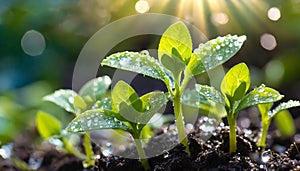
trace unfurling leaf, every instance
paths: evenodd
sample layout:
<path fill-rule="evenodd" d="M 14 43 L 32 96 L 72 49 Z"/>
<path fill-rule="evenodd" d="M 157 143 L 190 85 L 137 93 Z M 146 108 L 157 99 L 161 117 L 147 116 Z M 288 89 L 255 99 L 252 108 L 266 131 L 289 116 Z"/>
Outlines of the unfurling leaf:
<path fill-rule="evenodd" d="M 249 70 L 246 64 L 244 63 L 240 63 L 231 68 L 226 74 L 223 79 L 221 83 L 221 91 L 231 104 L 232 101 L 237 101 L 241 99 L 245 94 L 248 90 L 250 86 L 250 75 Z"/>

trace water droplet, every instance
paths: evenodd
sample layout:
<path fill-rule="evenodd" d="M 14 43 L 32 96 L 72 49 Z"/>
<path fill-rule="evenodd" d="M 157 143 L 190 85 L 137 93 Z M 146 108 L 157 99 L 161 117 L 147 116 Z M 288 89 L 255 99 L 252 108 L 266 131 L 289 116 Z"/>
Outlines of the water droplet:
<path fill-rule="evenodd" d="M 37 158 L 33 156 L 32 156 L 29 158 L 28 165 L 32 170 L 38 170 L 36 169 L 40 168 L 41 164 L 42 164 L 43 158 L 41 157 Z"/>
<path fill-rule="evenodd" d="M 139 53 L 142 55 L 149 56 L 149 52 L 150 51 L 144 50 Z"/>
<path fill-rule="evenodd" d="M 271 155 L 272 155 L 270 150 L 266 151 L 264 151 L 261 156 L 262 163 L 263 162 L 265 163 L 268 162 L 271 157 Z"/>
<path fill-rule="evenodd" d="M 205 133 L 210 133 L 214 132 L 218 124 L 217 120 L 213 118 L 204 117 L 201 123 L 200 124 L 199 129 Z"/>
<path fill-rule="evenodd" d="M 258 88 L 258 92 L 261 93 L 265 92 L 264 91 L 264 89 L 262 88 Z"/>
<path fill-rule="evenodd" d="M 0 156 L 2 156 L 2 158 L 6 159 L 11 157 L 12 150 L 13 148 L 13 144 L 11 143 L 4 145 L 0 148 Z"/>
<path fill-rule="evenodd" d="M 259 99 L 259 95 L 255 95 L 254 98 L 254 100 L 258 101 L 257 100 Z"/>
<path fill-rule="evenodd" d="M 194 128 L 194 125 L 190 123 L 187 123 L 185 127 L 185 130 L 187 134 L 191 132 Z"/>
<path fill-rule="evenodd" d="M 102 153 L 104 156 L 108 156 L 112 154 L 114 150 L 112 144 L 108 142 L 109 143 L 107 143 L 103 146 L 101 147 Z"/>
<path fill-rule="evenodd" d="M 217 45 L 216 48 L 218 50 L 221 48 L 220 45 Z"/>
<path fill-rule="evenodd" d="M 169 156 L 169 152 L 167 150 L 163 150 L 163 156 L 164 158 L 168 158 Z"/>
<path fill-rule="evenodd" d="M 122 67 L 126 67 L 131 65 L 131 59 L 129 58 L 123 58 L 120 60 L 120 64 Z"/>
<path fill-rule="evenodd" d="M 219 61 L 223 59 L 223 57 L 221 56 L 217 56 L 217 60 L 219 60 Z"/>

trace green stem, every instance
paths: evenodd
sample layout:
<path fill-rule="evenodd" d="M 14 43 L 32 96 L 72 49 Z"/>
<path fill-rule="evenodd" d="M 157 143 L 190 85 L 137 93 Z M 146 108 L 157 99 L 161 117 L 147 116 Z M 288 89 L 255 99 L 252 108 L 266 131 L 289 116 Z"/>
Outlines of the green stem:
<path fill-rule="evenodd" d="M 140 136 L 135 135 L 137 136 L 134 136 L 134 140 L 138 154 L 141 161 L 142 165 L 143 166 L 145 170 L 150 170 L 150 167 L 145 153 L 142 146 L 142 140 L 138 137 Z"/>
<path fill-rule="evenodd" d="M 72 154 L 78 158 L 83 160 L 87 157 L 85 155 L 81 153 L 75 148 L 74 147 L 72 143 L 65 137 L 61 137 L 63 138 L 61 139 L 63 143 L 64 147 L 68 153 Z"/>
<path fill-rule="evenodd" d="M 265 120 L 267 121 L 262 121 L 261 126 L 262 124 L 261 129 L 261 135 L 259 140 L 258 147 L 260 147 L 264 148 L 265 146 L 267 134 L 270 123 L 269 120 Z"/>
<path fill-rule="evenodd" d="M 188 139 L 186 138 L 185 127 L 184 121 L 182 113 L 182 107 L 180 101 L 181 93 L 180 91 L 176 91 L 174 98 L 174 112 L 176 120 L 176 124 L 178 135 L 178 140 L 185 146 L 186 150 L 186 151 L 190 156 L 190 152 L 188 144 Z"/>
<path fill-rule="evenodd" d="M 89 135 L 86 131 L 84 134 L 84 147 L 86 155 L 86 160 L 83 161 L 83 166 L 86 168 L 92 166 L 94 166 L 95 165 L 94 154 L 92 147 L 92 146 Z"/>
<path fill-rule="evenodd" d="M 229 150 L 230 153 L 235 153 L 236 151 L 237 146 L 236 141 L 236 123 L 233 113 L 231 117 L 229 114 L 228 118 L 229 128 L 230 126 L 229 139 L 230 143 Z"/>

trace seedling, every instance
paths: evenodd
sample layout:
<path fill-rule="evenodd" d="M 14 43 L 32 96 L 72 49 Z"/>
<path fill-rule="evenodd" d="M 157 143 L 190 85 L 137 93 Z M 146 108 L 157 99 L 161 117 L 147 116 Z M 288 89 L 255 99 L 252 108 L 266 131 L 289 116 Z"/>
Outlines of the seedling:
<path fill-rule="evenodd" d="M 44 97 L 44 100 L 52 102 L 61 107 L 67 111 L 74 114 L 76 116 L 81 115 L 81 113 L 90 109 L 98 109 L 110 107 L 110 100 L 106 98 L 103 98 L 111 83 L 110 77 L 106 76 L 96 78 L 88 82 L 80 89 L 79 94 L 72 90 L 66 90 L 62 89 L 56 91 L 52 94 Z M 83 163 L 84 167 L 94 166 L 94 155 L 88 133 L 84 133 L 84 146 L 86 155 L 85 159 Z M 50 117 L 44 114 L 42 115 L 38 115 L 38 126 L 43 127 L 42 132 L 47 131 L 52 134 L 53 130 L 56 134 L 60 133 L 58 131 L 61 126 L 56 121 L 54 125 L 49 124 L 48 120 Z"/>
<path fill-rule="evenodd" d="M 162 107 L 166 104 L 167 100 L 166 95 L 162 92 L 151 92 L 140 97 L 137 94 L 133 88 L 129 85 L 123 81 L 119 81 L 115 86 L 112 91 L 111 96 L 111 101 L 112 105 L 111 109 L 99 109 L 89 110 L 79 115 L 70 123 L 66 129 L 70 132 L 84 132 L 93 130 L 108 129 L 119 129 L 130 133 L 134 140 L 139 157 L 143 166 L 146 171 L 150 169 L 147 158 L 142 146 L 141 134 L 143 129 L 155 113 Z"/>
<path fill-rule="evenodd" d="M 233 36 L 229 35 L 211 40 L 204 44 L 200 44 L 199 47 L 192 51 L 192 42 L 190 34 L 186 26 L 181 22 L 177 22 L 169 27 L 163 34 L 158 47 L 158 56 L 159 60 L 150 56 L 148 51 L 134 52 L 128 52 L 128 51 L 116 53 L 111 55 L 102 61 L 102 65 L 104 65 L 116 68 L 130 71 L 145 75 L 163 81 L 166 85 L 170 98 L 173 102 L 175 118 L 176 118 L 176 123 L 178 134 L 178 140 L 186 147 L 186 151 L 189 153 L 188 141 L 187 140 L 184 128 L 184 122 L 181 103 L 180 99 L 188 83 L 193 76 L 203 73 L 222 64 L 228 60 L 238 52 L 246 38 L 245 36 Z"/>
<path fill-rule="evenodd" d="M 223 79 L 220 86 L 221 92 L 220 92 L 212 87 L 204 85 L 196 84 L 193 92 L 197 92 L 200 97 L 197 102 L 197 99 L 193 99 L 194 101 L 185 100 L 184 103 L 191 106 L 201 108 L 210 112 L 215 113 L 219 112 L 221 117 L 226 115 L 229 124 L 230 130 L 229 138 L 230 144 L 230 153 L 236 152 L 236 121 L 239 111 L 248 107 L 263 103 L 271 103 L 280 100 L 283 96 L 279 94 L 276 90 L 267 87 L 263 84 L 257 88 L 246 94 L 250 86 L 250 75 L 248 67 L 245 63 L 240 63 L 231 68 L 226 74 Z M 209 100 L 203 104 L 203 100 L 201 106 L 201 98 L 205 99 Z"/>
<path fill-rule="evenodd" d="M 289 100 L 291 101 L 281 103 L 275 108 L 272 110 L 270 110 L 273 104 L 274 103 L 269 103 L 259 104 L 258 107 L 261 114 L 261 121 L 262 119 L 261 126 L 261 134 L 260 138 L 258 142 L 258 146 L 262 148 L 262 150 L 265 146 L 266 142 L 266 138 L 269 126 L 272 120 L 275 116 L 281 112 L 290 108 L 296 107 L 300 106 L 300 102 L 299 101 Z"/>

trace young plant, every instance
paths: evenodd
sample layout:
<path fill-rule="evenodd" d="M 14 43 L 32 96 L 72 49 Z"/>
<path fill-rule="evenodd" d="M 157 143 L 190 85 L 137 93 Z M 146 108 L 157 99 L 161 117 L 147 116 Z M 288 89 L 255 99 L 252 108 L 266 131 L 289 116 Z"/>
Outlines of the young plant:
<path fill-rule="evenodd" d="M 222 64 L 228 60 L 238 52 L 246 38 L 245 36 L 233 36 L 229 35 L 211 40 L 204 44 L 200 44 L 199 47 L 192 51 L 192 42 L 190 34 L 186 26 L 181 22 L 177 22 L 169 27 L 163 34 L 158 47 L 158 56 L 159 60 L 150 56 L 148 51 L 134 52 L 128 52 L 128 51 L 116 53 L 111 55 L 102 61 L 102 65 L 113 67 L 130 71 L 145 75 L 163 81 L 166 85 L 170 98 L 173 102 L 174 112 L 176 120 L 176 124 L 178 133 L 178 140 L 186 147 L 186 151 L 189 153 L 188 141 L 187 140 L 184 128 L 184 122 L 181 103 L 180 99 L 186 87 L 192 76 L 207 72 L 207 71 L 216 67 Z"/>
<path fill-rule="evenodd" d="M 92 80 L 83 85 L 78 94 L 72 90 L 63 90 L 65 89 L 58 90 L 51 94 L 44 97 L 44 100 L 52 102 L 61 107 L 67 111 L 77 116 L 86 111 L 90 109 L 106 108 L 110 106 L 110 100 L 106 98 L 103 98 L 109 87 L 111 83 L 110 77 L 106 76 L 102 76 L 104 77 L 99 77 Z M 88 133 L 84 133 L 84 145 L 86 156 L 85 160 L 82 162 L 84 167 L 94 166 L 94 155 Z M 47 128 L 44 129 L 51 129 L 51 125 L 46 123 L 42 118 L 39 123 Z"/>
<path fill-rule="evenodd" d="M 62 123 L 54 117 L 51 115 L 41 111 L 39 111 L 36 116 L 36 123 L 37 129 L 39 133 L 43 139 L 49 139 L 54 138 L 59 140 L 62 142 L 63 146 L 62 146 L 68 153 L 72 154 L 77 157 L 83 160 L 87 158 L 75 148 L 74 147 L 73 143 L 70 141 L 70 137 L 65 134 L 63 129 L 62 128 Z"/>
<path fill-rule="evenodd" d="M 200 98 L 193 100 L 195 101 L 183 100 L 184 103 L 191 106 L 200 108 L 214 114 L 219 112 L 222 114 L 218 116 L 226 116 L 229 124 L 230 130 L 229 138 L 230 144 L 230 153 L 236 152 L 236 121 L 239 111 L 248 107 L 263 103 L 269 103 L 274 102 L 280 100 L 283 96 L 279 94 L 276 90 L 267 87 L 263 84 L 257 88 L 246 94 L 250 86 L 250 75 L 248 67 L 245 63 L 240 63 L 231 68 L 226 74 L 223 79 L 220 86 L 221 92 L 213 88 L 205 85 L 196 84 L 193 92 L 197 92 Z M 202 99 L 207 99 L 206 104 Z M 202 105 L 198 105 L 202 103 Z"/>
<path fill-rule="evenodd" d="M 258 144 L 259 147 L 264 148 L 266 143 L 266 138 L 269 126 L 273 118 L 281 112 L 290 108 L 296 107 L 300 106 L 300 102 L 299 101 L 289 100 L 291 101 L 281 103 L 275 108 L 272 110 L 270 110 L 273 105 L 273 103 L 269 103 L 259 104 L 258 107 L 261 114 L 261 135 L 259 140 L 257 144 Z M 280 121 L 284 121 L 282 117 Z"/>
<path fill-rule="evenodd" d="M 162 92 L 151 92 L 140 97 L 137 94 L 133 88 L 129 85 L 123 81 L 119 81 L 115 86 L 112 91 L 111 96 L 111 109 L 100 109 L 88 110 L 83 113 L 79 115 L 70 123 L 66 129 L 70 132 L 84 132 L 93 130 L 108 129 L 119 129 L 130 133 L 134 140 L 139 157 L 143 166 L 146 171 L 150 169 L 147 158 L 142 146 L 141 134 L 143 129 L 149 121 L 159 109 L 165 105 L 167 101 L 166 95 Z"/>

